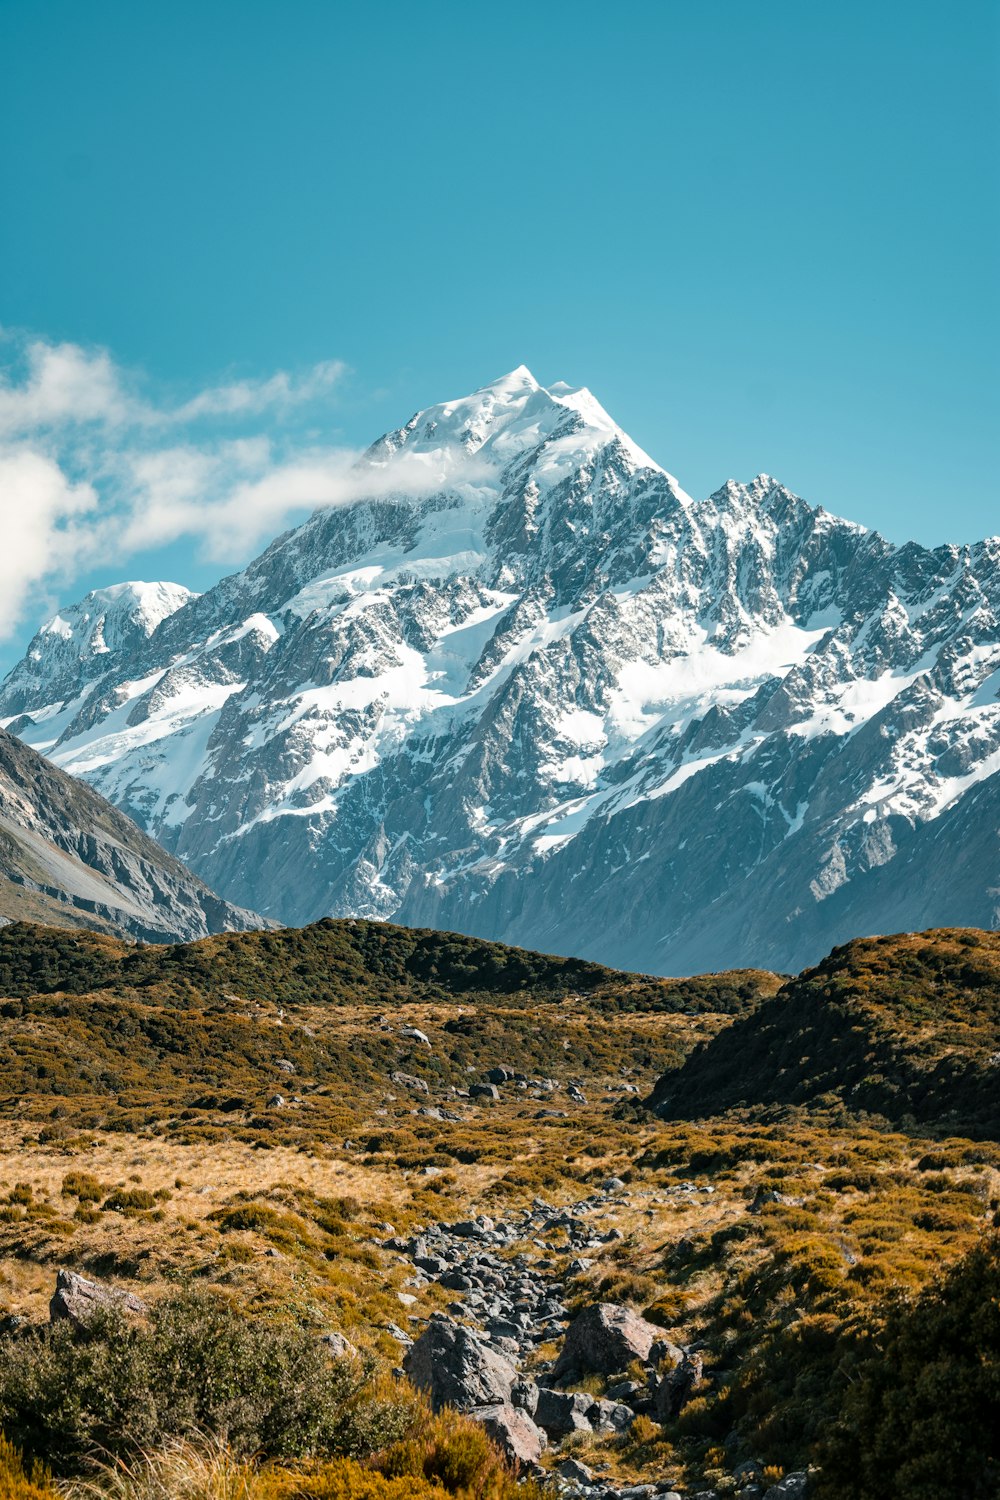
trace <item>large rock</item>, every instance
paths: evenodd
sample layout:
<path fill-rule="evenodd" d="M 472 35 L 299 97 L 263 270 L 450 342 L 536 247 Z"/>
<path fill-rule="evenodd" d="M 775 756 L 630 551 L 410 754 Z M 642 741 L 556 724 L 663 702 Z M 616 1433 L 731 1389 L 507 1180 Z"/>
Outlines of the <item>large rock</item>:
<path fill-rule="evenodd" d="M 654 1343 L 660 1336 L 660 1331 L 626 1306 L 606 1302 L 589 1307 L 574 1320 L 567 1331 L 563 1347 L 552 1373 L 553 1381 L 567 1383 L 591 1373 L 610 1375 L 625 1370 L 633 1360 L 646 1361 Z"/>
<path fill-rule="evenodd" d="M 446 1404 L 466 1412 L 478 1407 L 506 1406 L 510 1404 L 512 1390 L 518 1378 L 513 1364 L 502 1355 L 485 1345 L 474 1330 L 443 1318 L 434 1318 L 406 1354 L 402 1365 L 413 1383 L 428 1393 L 435 1411 Z"/>
<path fill-rule="evenodd" d="M 133 1293 L 86 1278 L 74 1272 L 63 1269 L 58 1272 L 55 1291 L 49 1303 L 50 1320 L 54 1322 L 66 1320 L 78 1327 L 86 1327 L 98 1313 L 112 1309 L 117 1309 L 141 1315 L 148 1311 L 147 1304 Z"/>
<path fill-rule="evenodd" d="M 499 1404 L 472 1411 L 470 1415 L 483 1425 L 488 1434 L 497 1444 L 508 1460 L 518 1468 L 526 1468 L 536 1464 L 547 1445 L 545 1435 L 525 1411 L 508 1404 Z"/>
<path fill-rule="evenodd" d="M 591 1433 L 592 1427 L 587 1414 L 595 1399 L 590 1393 L 559 1391 L 543 1387 L 538 1390 L 537 1402 L 534 1413 L 534 1420 L 554 1443 L 576 1432 Z"/>

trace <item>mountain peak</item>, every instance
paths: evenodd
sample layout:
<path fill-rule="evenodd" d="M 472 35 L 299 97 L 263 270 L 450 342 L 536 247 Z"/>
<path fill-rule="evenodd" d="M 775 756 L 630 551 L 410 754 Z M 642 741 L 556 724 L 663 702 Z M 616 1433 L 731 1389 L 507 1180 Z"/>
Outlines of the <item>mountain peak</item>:
<path fill-rule="evenodd" d="M 957 557 L 898 549 L 804 501 L 765 473 L 694 502 L 621 430 L 586 386 L 544 386 L 522 365 L 471 394 L 427 408 L 377 443 L 360 466 L 356 501 L 317 512 L 246 567 L 150 631 L 148 611 L 174 604 L 169 585 L 125 585 L 61 614 L 69 633 L 40 634 L 0 694 L 18 734 L 103 790 L 229 898 L 294 923 L 326 914 L 382 916 L 676 971 L 752 961 L 796 968 L 871 921 L 888 930 L 950 920 L 961 880 L 964 919 L 994 925 L 1000 766 L 1000 567 L 985 545 Z M 899 904 L 902 867 L 929 871 Z"/>

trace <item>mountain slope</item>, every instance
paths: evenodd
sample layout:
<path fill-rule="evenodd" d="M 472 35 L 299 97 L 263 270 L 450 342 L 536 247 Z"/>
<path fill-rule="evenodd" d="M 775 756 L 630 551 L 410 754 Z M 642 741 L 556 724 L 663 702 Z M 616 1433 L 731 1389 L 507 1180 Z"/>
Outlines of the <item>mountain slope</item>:
<path fill-rule="evenodd" d="M 430 408 L 375 443 L 357 469 L 357 501 L 318 513 L 203 596 L 183 600 L 137 641 L 67 667 L 65 644 L 42 631 L 0 692 L 0 711 L 22 737 L 92 783 L 230 898 L 290 923 L 349 914 L 448 928 L 662 973 L 743 965 L 795 970 L 857 932 L 1000 920 L 1000 538 L 967 547 L 902 547 L 809 505 L 766 475 L 695 502 L 620 430 L 586 390 L 543 389 L 523 367 L 469 397 Z"/>
<path fill-rule="evenodd" d="M 166 853 L 128 819 L 90 788 L 58 769 L 10 734 L 0 730 L 0 921 L 42 920 L 161 942 L 195 938 L 223 930 L 241 930 L 260 925 L 258 918 L 219 899 L 176 858 Z"/>
<path fill-rule="evenodd" d="M 649 1102 L 663 1118 L 703 1118 L 732 1108 L 841 1103 L 852 1110 L 888 1117 L 892 1122 L 942 1129 L 952 1134 L 1000 1138 L 1000 935 L 959 928 L 856 941 L 834 951 L 820 965 L 789 982 L 772 998 L 694 1052 L 679 1070 L 662 1076 Z"/>

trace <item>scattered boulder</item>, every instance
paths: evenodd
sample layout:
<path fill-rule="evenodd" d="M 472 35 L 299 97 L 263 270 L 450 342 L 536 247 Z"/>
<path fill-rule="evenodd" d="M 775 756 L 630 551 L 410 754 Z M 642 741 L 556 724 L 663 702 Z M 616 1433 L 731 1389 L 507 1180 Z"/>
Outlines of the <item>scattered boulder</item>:
<path fill-rule="evenodd" d="M 514 1070 L 506 1066 L 497 1066 L 488 1070 L 486 1075 L 487 1079 L 491 1084 L 500 1085 L 513 1080 L 517 1077 Z"/>
<path fill-rule="evenodd" d="M 610 1375 L 625 1370 L 634 1359 L 645 1362 L 654 1343 L 659 1338 L 659 1330 L 625 1305 L 602 1302 L 586 1309 L 569 1325 L 561 1352 L 552 1373 L 554 1382 L 565 1384 L 591 1373 Z"/>
<path fill-rule="evenodd" d="M 594 1471 L 585 1464 L 577 1460 L 571 1458 L 563 1460 L 559 1465 L 556 1472 L 563 1478 L 574 1483 L 589 1485 L 594 1480 Z"/>
<path fill-rule="evenodd" d="M 501 1354 L 487 1346 L 474 1330 L 443 1317 L 435 1316 L 407 1353 L 403 1362 L 404 1369 L 414 1384 L 427 1392 L 435 1411 L 448 1404 L 466 1412 L 478 1407 L 510 1405 L 512 1389 L 518 1378 L 514 1365 Z"/>
<path fill-rule="evenodd" d="M 399 1087 L 406 1088 L 414 1092 L 429 1093 L 429 1085 L 425 1080 L 401 1071 L 396 1071 L 391 1074 L 391 1081 Z"/>
<path fill-rule="evenodd" d="M 654 1398 L 654 1408 L 657 1418 L 663 1423 L 678 1415 L 702 1383 L 703 1375 L 703 1361 L 698 1353 L 685 1353 L 677 1366 L 663 1377 L 655 1391 Z"/>
<path fill-rule="evenodd" d="M 507 1404 L 497 1404 L 472 1411 L 470 1415 L 482 1425 L 510 1462 L 519 1468 L 528 1468 L 538 1463 L 546 1444 L 545 1436 L 525 1410 Z"/>
<path fill-rule="evenodd" d="M 792 1200 L 778 1191 L 761 1185 L 757 1189 L 748 1209 L 749 1213 L 758 1214 L 769 1205 L 789 1204 Z"/>
<path fill-rule="evenodd" d="M 275 1065 L 277 1069 L 287 1074 L 292 1075 L 296 1073 L 296 1067 L 292 1061 L 284 1059 L 278 1059 Z"/>
<path fill-rule="evenodd" d="M 565 1392 L 543 1387 L 539 1389 L 534 1416 L 535 1421 L 553 1442 L 558 1442 L 575 1432 L 589 1433 L 593 1430 L 587 1414 L 594 1401 L 592 1394 L 582 1392 Z"/>
<path fill-rule="evenodd" d="M 530 1416 L 535 1417 L 540 1393 L 539 1387 L 530 1379 L 523 1377 L 512 1387 L 511 1400 L 513 1405 L 527 1412 Z"/>
<path fill-rule="evenodd" d="M 629 1429 L 636 1415 L 626 1403 L 604 1398 L 596 1398 L 588 1409 L 587 1416 L 594 1432 L 602 1435 L 623 1433 Z"/>
<path fill-rule="evenodd" d="M 86 1327 L 98 1313 L 110 1309 L 117 1309 L 140 1315 L 148 1311 L 147 1305 L 141 1298 L 123 1289 L 111 1287 L 62 1268 L 57 1275 L 56 1288 L 49 1305 L 50 1322 L 66 1320 L 81 1328 Z"/>
<path fill-rule="evenodd" d="M 764 1500 L 799 1500 L 807 1494 L 808 1476 L 807 1471 L 797 1471 L 787 1475 L 780 1481 L 767 1489 L 764 1495 Z"/>
<path fill-rule="evenodd" d="M 397 1034 L 402 1038 L 415 1041 L 430 1048 L 431 1044 L 430 1040 L 426 1033 L 417 1027 L 409 1026 L 401 1026 Z"/>
<path fill-rule="evenodd" d="M 321 1336 L 320 1342 L 329 1352 L 333 1358 L 355 1358 L 359 1354 L 356 1348 L 341 1332 L 331 1331 Z"/>
<path fill-rule="evenodd" d="M 499 1091 L 496 1085 L 492 1083 L 475 1083 L 469 1086 L 468 1094 L 471 1099 L 481 1099 L 498 1100 L 500 1096 Z"/>

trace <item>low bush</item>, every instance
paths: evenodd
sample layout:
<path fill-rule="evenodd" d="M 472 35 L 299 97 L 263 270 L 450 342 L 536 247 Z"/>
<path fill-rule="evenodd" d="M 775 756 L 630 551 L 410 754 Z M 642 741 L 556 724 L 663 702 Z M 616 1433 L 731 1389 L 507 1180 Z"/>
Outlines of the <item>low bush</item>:
<path fill-rule="evenodd" d="M 198 1432 L 228 1443 L 238 1456 L 366 1455 L 406 1432 L 413 1409 L 405 1400 L 377 1386 L 371 1365 L 361 1359 L 333 1360 L 315 1336 L 287 1318 L 247 1320 L 222 1295 L 205 1290 L 174 1295 L 156 1304 L 146 1322 L 108 1311 L 81 1333 L 66 1323 L 0 1340 L 0 1426 L 27 1456 L 49 1462 L 61 1475 L 76 1473 L 94 1452 L 125 1458 L 176 1437 Z"/>

